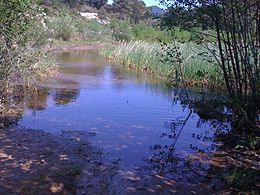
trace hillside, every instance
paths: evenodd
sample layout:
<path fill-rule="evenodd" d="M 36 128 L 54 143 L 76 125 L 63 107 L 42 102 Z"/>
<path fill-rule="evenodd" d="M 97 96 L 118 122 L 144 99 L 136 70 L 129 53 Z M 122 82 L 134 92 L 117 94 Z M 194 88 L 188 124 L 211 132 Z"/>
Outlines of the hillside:
<path fill-rule="evenodd" d="M 165 10 L 157 6 L 152 6 L 148 7 L 151 11 L 153 15 L 161 15 L 165 13 Z"/>

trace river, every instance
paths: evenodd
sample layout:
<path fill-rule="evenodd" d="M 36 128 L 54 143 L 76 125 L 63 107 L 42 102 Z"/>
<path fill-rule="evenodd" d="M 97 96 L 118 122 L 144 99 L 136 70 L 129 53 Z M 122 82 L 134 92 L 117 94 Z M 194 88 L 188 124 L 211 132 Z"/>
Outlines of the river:
<path fill-rule="evenodd" d="M 210 120 L 203 118 L 198 114 L 199 110 L 190 105 L 190 99 L 203 98 L 205 93 L 200 90 L 191 90 L 187 91 L 180 88 L 170 88 L 162 81 L 149 74 L 141 73 L 129 70 L 123 66 L 110 63 L 94 50 L 64 52 L 54 54 L 58 62 L 58 74 L 52 77 L 49 77 L 38 83 L 41 89 L 37 95 L 27 97 L 27 108 L 18 124 L 24 127 L 35 129 L 41 129 L 53 133 L 64 131 L 77 131 L 88 132 L 90 142 L 94 145 L 101 149 L 107 158 L 120 162 L 124 167 L 148 167 L 157 169 L 156 164 L 158 160 L 163 159 L 165 164 L 172 163 L 173 158 L 169 156 L 180 157 L 184 157 L 201 152 L 209 151 L 214 148 L 212 138 L 218 126 Z M 224 112 L 226 108 L 219 106 L 220 112 Z M 209 109 L 204 112 L 210 112 L 213 111 Z M 162 167 L 160 163 L 160 172 Z"/>

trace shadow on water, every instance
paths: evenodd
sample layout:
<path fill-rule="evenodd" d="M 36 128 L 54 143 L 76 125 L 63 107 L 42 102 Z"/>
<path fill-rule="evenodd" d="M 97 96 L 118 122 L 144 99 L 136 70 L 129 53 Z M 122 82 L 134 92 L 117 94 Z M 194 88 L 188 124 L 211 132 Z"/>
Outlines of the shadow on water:
<path fill-rule="evenodd" d="M 186 114 L 181 117 L 177 117 L 164 124 L 165 130 L 160 136 L 161 139 L 170 140 L 168 144 L 155 144 L 149 148 L 153 151 L 153 154 L 146 159 L 147 164 L 146 168 L 153 171 L 156 170 L 156 172 L 162 176 L 165 176 L 172 179 L 188 182 L 203 180 L 210 170 L 210 165 L 209 161 L 212 157 L 209 152 L 216 150 L 218 141 L 214 137 L 219 133 L 227 133 L 230 128 L 230 121 L 231 113 L 225 104 L 225 100 L 223 97 L 214 95 L 209 93 L 189 91 L 182 89 L 178 89 L 174 95 L 173 101 L 173 105 L 180 103 Z M 191 121 L 197 126 L 194 127 L 205 130 L 197 132 L 192 132 L 191 139 L 186 143 L 189 147 L 191 151 L 179 150 L 176 146 L 181 139 L 183 139 L 182 134 L 185 134 L 185 130 Z M 198 118 L 194 119 L 194 114 L 198 115 Z"/>

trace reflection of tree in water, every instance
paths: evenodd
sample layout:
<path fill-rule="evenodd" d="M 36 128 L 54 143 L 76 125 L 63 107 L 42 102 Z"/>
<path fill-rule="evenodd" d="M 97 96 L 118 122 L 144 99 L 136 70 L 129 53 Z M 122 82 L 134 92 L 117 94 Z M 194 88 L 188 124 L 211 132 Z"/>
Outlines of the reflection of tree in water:
<path fill-rule="evenodd" d="M 46 109 L 48 103 L 49 89 L 43 88 L 35 88 L 27 89 L 21 88 L 17 86 L 14 93 L 5 97 L 1 97 L 0 108 L 0 127 L 7 127 L 11 125 L 17 125 L 26 109 L 28 108 L 35 111 L 42 110 Z M 56 89 L 54 95 L 54 101 L 56 105 L 65 105 L 75 101 L 79 94 L 79 89 Z"/>
<path fill-rule="evenodd" d="M 216 183 L 220 183 L 219 176 L 226 182 L 226 186 L 224 183 L 220 184 L 224 188 L 231 185 L 235 188 L 230 191 L 236 194 L 240 190 L 248 192 L 259 191 L 257 184 L 260 178 L 259 169 L 259 161 L 260 159 L 259 152 L 255 151 L 240 150 L 235 148 L 238 143 L 234 135 L 232 122 L 232 112 L 223 99 L 216 96 L 213 97 L 209 94 L 202 94 L 197 96 L 193 95 L 187 95 L 188 99 L 181 100 L 186 97 L 176 93 L 177 100 L 183 104 L 183 102 L 189 102 L 189 104 L 184 103 L 184 107 L 192 112 L 196 112 L 200 118 L 197 122 L 197 127 L 201 128 L 205 124 L 206 128 L 204 132 L 191 134 L 195 142 L 196 141 L 212 143 L 206 147 L 202 148 L 191 143 L 189 146 L 192 151 L 187 154 L 182 154 L 175 150 L 175 145 L 179 137 L 179 135 L 185 127 L 186 122 L 190 119 L 190 114 L 187 115 L 185 119 L 178 120 L 178 119 L 166 124 L 165 126 L 168 130 L 167 132 L 162 134 L 161 137 L 165 137 L 172 141 L 168 144 L 164 145 L 160 144 L 156 144 L 151 148 L 153 151 L 153 155 L 147 159 L 147 168 L 160 174 L 160 175 L 193 183 L 202 182 L 218 187 Z M 211 131 L 214 133 L 209 133 Z"/>
<path fill-rule="evenodd" d="M 193 159 L 192 155 L 187 155 L 176 153 L 175 146 L 182 131 L 185 127 L 186 124 L 189 120 L 193 111 L 192 112 L 191 108 L 186 118 L 174 120 L 170 123 L 166 123 L 164 126 L 170 130 L 168 133 L 163 133 L 160 138 L 167 138 L 171 140 L 170 144 L 162 145 L 164 144 L 156 144 L 151 148 L 154 152 L 152 156 L 147 159 L 147 168 L 154 171 L 163 176 L 167 176 L 171 178 L 188 181 L 192 180 L 196 176 L 206 174 L 203 172 L 205 168 L 201 162 Z"/>
<path fill-rule="evenodd" d="M 232 112 L 229 108 L 225 100 L 215 95 L 201 93 L 197 94 L 179 91 L 181 93 L 175 93 L 174 97 L 173 104 L 182 103 L 184 110 L 187 109 L 190 111 L 185 118 L 177 118 L 169 123 L 165 123 L 166 132 L 161 135 L 161 137 L 170 140 L 170 144 L 156 144 L 150 148 L 154 154 L 146 159 L 147 165 L 147 169 L 154 171 L 162 176 L 192 183 L 202 182 L 213 186 L 216 191 L 218 184 L 223 186 L 223 190 L 231 185 L 234 187 L 231 191 L 236 193 L 241 190 L 251 191 L 259 191 L 257 184 L 260 178 L 258 169 L 260 157 L 256 151 L 239 150 L 235 148 L 237 141 L 233 133 L 233 127 L 231 122 L 232 118 Z M 203 128 L 204 124 L 206 128 L 204 132 L 191 134 L 195 142 L 208 142 L 207 146 L 200 146 L 189 144 L 191 151 L 187 153 L 177 151 L 175 147 L 181 133 L 190 117 L 191 112 L 195 113 L 200 117 L 197 122 L 197 128 Z M 228 180 L 231 178 L 233 183 L 230 184 Z M 225 179 L 221 182 L 219 178 Z"/>
<path fill-rule="evenodd" d="M 206 176 L 209 171 L 209 164 L 205 162 L 211 157 L 206 155 L 206 154 L 213 149 L 214 136 L 221 131 L 229 128 L 229 112 L 221 98 L 212 97 L 210 94 L 200 93 L 196 93 L 180 90 L 181 91 L 175 90 L 173 96 L 173 104 L 181 104 L 183 107 L 183 112 L 188 111 L 185 117 L 177 118 L 165 124 L 164 126 L 167 131 L 161 135 L 161 138 L 168 138 L 170 144 L 156 144 L 151 147 L 153 155 L 146 159 L 147 163 L 147 168 L 154 171 L 163 176 L 173 177 L 175 179 L 185 180 L 189 181 L 200 176 Z M 196 140 L 213 143 L 210 146 L 202 149 L 195 146 L 191 143 L 189 145 L 190 149 L 195 152 L 188 154 L 180 153 L 176 151 L 175 146 L 180 136 L 188 121 L 190 120 L 192 113 L 197 113 L 200 118 L 197 122 L 197 127 L 201 128 L 203 124 L 206 124 L 208 128 L 204 133 L 193 133 L 192 137 Z M 213 136 L 209 133 L 209 129 L 215 130 Z"/>
<path fill-rule="evenodd" d="M 110 74 L 111 80 L 115 81 L 114 82 L 112 87 L 116 90 L 120 91 L 121 90 L 125 87 L 125 83 L 124 83 L 127 77 L 127 75 L 124 69 L 121 68 L 116 66 L 111 66 L 111 69 Z"/>
<path fill-rule="evenodd" d="M 13 86 L 13 88 L 8 92 L 4 94 L 0 94 L 0 127 L 6 127 L 12 125 L 16 125 L 22 117 L 23 114 L 27 108 L 28 107 L 33 108 L 37 107 L 38 109 L 37 103 L 42 104 L 46 104 L 46 100 L 41 100 L 35 104 L 32 103 L 34 100 L 39 94 L 38 95 L 39 90 L 36 88 L 30 87 L 32 88 L 26 88 L 16 85 L 18 86 Z"/>
<path fill-rule="evenodd" d="M 53 95 L 53 99 L 56 105 L 66 105 L 70 103 L 75 102 L 78 96 L 79 96 L 80 90 L 75 88 L 73 89 L 56 89 L 54 94 Z"/>
<path fill-rule="evenodd" d="M 32 92 L 26 97 L 26 103 L 28 108 L 32 110 L 43 110 L 47 108 L 47 102 L 49 93 L 49 89 L 45 88 L 39 88 L 37 89 L 36 89 Z"/>
<path fill-rule="evenodd" d="M 55 53 L 55 57 L 56 57 L 58 61 L 65 62 L 70 62 L 74 63 L 83 62 L 92 62 L 96 64 L 96 65 L 100 65 L 106 63 L 106 60 L 101 56 L 99 54 L 98 50 L 92 49 L 94 50 L 90 49 L 92 50 L 76 50 L 72 51 L 62 52 Z"/>

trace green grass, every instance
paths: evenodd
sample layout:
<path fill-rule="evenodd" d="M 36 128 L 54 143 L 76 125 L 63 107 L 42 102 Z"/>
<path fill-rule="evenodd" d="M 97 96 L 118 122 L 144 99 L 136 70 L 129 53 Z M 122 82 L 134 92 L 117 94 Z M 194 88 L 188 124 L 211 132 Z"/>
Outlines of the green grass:
<path fill-rule="evenodd" d="M 139 23 L 141 24 L 137 24 L 133 25 L 132 30 L 134 38 L 134 40 L 140 40 L 148 42 L 157 42 L 160 40 L 166 42 L 170 42 L 173 38 L 173 36 L 171 32 L 167 30 L 161 30 L 156 28 L 152 26 L 150 26 L 144 23 Z"/>
<path fill-rule="evenodd" d="M 168 44 L 167 49 L 163 48 L 161 44 L 157 43 L 149 43 L 142 41 L 133 41 L 129 42 L 122 42 L 114 46 L 107 48 L 101 49 L 101 54 L 109 58 L 127 66 L 139 70 L 144 71 L 148 71 L 173 83 L 177 82 L 177 76 L 179 70 L 183 71 L 185 83 L 191 84 L 202 84 L 215 86 L 219 83 L 220 84 L 223 80 L 221 76 L 219 67 L 216 65 L 205 60 L 201 53 L 206 50 L 202 46 L 192 43 L 182 43 Z M 178 51 L 181 55 L 182 62 L 179 66 L 176 60 L 176 56 L 170 56 L 169 53 L 173 51 L 174 46 L 177 46 Z"/>

